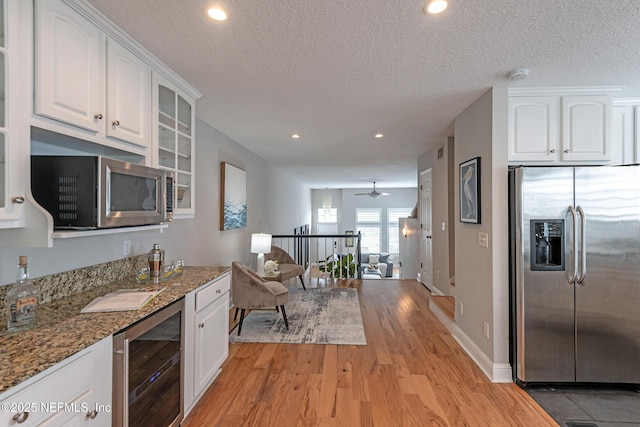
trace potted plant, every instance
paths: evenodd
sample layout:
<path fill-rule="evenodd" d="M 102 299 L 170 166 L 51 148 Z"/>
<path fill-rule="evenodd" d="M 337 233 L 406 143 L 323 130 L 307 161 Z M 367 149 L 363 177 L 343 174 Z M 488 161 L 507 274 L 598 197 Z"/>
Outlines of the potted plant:
<path fill-rule="evenodd" d="M 350 252 L 349 254 L 337 255 L 330 255 L 326 260 L 319 263 L 319 271 L 327 272 L 333 275 L 333 277 L 342 277 L 346 278 L 351 277 L 355 277 L 356 265 L 354 262 L 354 257 Z"/>

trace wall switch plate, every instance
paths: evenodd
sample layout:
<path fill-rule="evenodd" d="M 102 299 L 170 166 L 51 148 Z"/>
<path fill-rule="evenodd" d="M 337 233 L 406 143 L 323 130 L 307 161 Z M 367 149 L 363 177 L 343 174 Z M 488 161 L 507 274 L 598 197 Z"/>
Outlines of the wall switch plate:
<path fill-rule="evenodd" d="M 490 338 L 489 325 L 487 322 L 483 322 L 483 333 L 486 338 Z"/>
<path fill-rule="evenodd" d="M 461 315 L 464 315 L 463 303 L 461 301 L 459 304 L 459 310 Z"/>
<path fill-rule="evenodd" d="M 478 246 L 487 248 L 489 247 L 488 242 L 488 233 L 484 233 L 480 232 L 478 234 Z"/>
<path fill-rule="evenodd" d="M 446 231 L 446 223 L 444 222 L 442 222 L 441 226 L 441 230 L 444 231 Z"/>
<path fill-rule="evenodd" d="M 129 240 L 125 240 L 123 243 L 123 256 L 130 256 L 131 254 L 131 241 Z"/>

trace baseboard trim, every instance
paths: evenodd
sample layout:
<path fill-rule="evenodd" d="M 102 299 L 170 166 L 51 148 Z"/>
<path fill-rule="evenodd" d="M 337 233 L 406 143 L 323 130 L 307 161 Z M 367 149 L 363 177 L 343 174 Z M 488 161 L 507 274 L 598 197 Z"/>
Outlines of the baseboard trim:
<path fill-rule="evenodd" d="M 508 383 L 513 382 L 512 378 L 511 367 L 508 363 L 494 363 L 464 332 L 458 325 L 454 323 L 452 335 L 454 338 L 471 358 L 492 383 Z"/>
<path fill-rule="evenodd" d="M 434 296 L 447 296 L 435 286 L 431 286 L 424 285 Z"/>
<path fill-rule="evenodd" d="M 447 316 L 438 305 L 433 302 L 433 299 L 429 298 L 429 309 L 434 315 L 443 325 L 449 332 L 449 333 L 453 333 L 454 321 Z"/>

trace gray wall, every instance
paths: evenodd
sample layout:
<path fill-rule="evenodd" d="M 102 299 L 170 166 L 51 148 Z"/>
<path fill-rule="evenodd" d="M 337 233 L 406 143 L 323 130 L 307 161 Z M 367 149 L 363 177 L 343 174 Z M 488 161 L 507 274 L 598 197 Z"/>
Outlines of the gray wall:
<path fill-rule="evenodd" d="M 455 222 L 456 302 L 455 323 L 480 349 L 494 364 L 508 363 L 508 253 L 507 188 L 507 93 L 505 88 L 493 88 L 483 95 L 456 118 L 454 124 L 456 165 L 475 157 L 481 157 L 481 225 Z M 489 248 L 478 247 L 478 232 L 489 233 Z M 455 173 L 455 212 L 459 212 L 459 176 Z M 483 322 L 489 323 L 489 339 L 483 335 Z M 464 315 L 459 307 L 464 304 Z"/>
<path fill-rule="evenodd" d="M 131 240 L 132 255 L 147 253 L 156 241 L 165 249 L 167 259 L 183 257 L 188 265 L 228 265 L 236 259 L 255 267 L 255 255 L 250 253 L 250 234 L 254 232 L 266 232 L 279 233 L 288 232 L 298 225 L 310 222 L 311 192 L 309 188 L 281 171 L 199 119 L 196 122 L 195 142 L 196 169 L 195 184 L 195 198 L 196 214 L 194 219 L 177 220 L 162 231 L 148 231 L 69 239 L 55 239 L 53 248 L 0 248 L 0 284 L 14 283 L 18 256 L 26 254 L 29 258 L 29 269 L 31 277 L 37 277 L 123 258 L 122 247 L 125 240 Z M 227 231 L 219 231 L 220 175 L 220 161 L 228 162 L 247 170 L 248 227 L 242 229 Z M 0 229 L 0 240 L 4 236 Z"/>
<path fill-rule="evenodd" d="M 453 205 L 453 184 L 455 170 L 451 167 L 453 156 L 453 138 L 447 138 L 433 146 L 430 150 L 418 159 L 418 183 L 420 173 L 432 169 L 432 233 L 433 283 L 443 295 L 449 295 L 449 280 L 454 274 L 454 255 L 455 241 L 453 240 L 455 225 Z M 438 159 L 438 150 L 442 150 L 442 158 Z M 446 230 L 441 230 L 443 222 Z"/>

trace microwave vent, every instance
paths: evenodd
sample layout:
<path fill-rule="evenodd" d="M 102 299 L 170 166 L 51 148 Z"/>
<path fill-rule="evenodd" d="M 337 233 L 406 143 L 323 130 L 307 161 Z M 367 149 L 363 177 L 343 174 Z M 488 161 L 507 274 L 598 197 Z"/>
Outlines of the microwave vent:
<path fill-rule="evenodd" d="M 77 219 L 77 212 L 78 208 L 77 203 L 77 185 L 78 177 L 62 176 L 58 176 L 58 216 L 60 220 L 73 220 Z"/>

